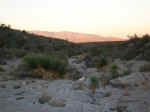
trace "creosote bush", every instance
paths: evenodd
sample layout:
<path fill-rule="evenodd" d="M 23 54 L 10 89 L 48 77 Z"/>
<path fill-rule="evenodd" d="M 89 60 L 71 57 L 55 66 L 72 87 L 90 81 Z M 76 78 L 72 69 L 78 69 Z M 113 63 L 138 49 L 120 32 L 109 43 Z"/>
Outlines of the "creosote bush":
<path fill-rule="evenodd" d="M 36 70 L 40 68 L 40 72 L 42 70 L 43 71 L 45 71 L 40 73 L 43 73 L 54 72 L 58 73 L 60 78 L 64 78 L 63 77 L 66 72 L 67 65 L 67 61 L 64 59 L 60 59 L 62 58 L 55 56 L 57 55 L 40 55 L 30 54 L 32 55 L 28 55 L 24 57 L 24 61 L 25 63 L 28 67 L 29 68 L 32 70 Z M 45 75 L 47 74 L 42 74 Z"/>

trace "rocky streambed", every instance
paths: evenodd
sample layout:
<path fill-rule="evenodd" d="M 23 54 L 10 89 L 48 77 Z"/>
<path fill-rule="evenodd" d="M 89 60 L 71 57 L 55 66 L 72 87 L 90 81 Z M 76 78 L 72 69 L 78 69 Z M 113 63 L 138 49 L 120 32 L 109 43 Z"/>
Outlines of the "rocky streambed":
<path fill-rule="evenodd" d="M 104 89 L 105 88 L 100 88 L 95 91 L 97 92 L 93 94 L 90 89 L 85 89 L 87 88 L 80 90 L 74 89 L 72 85 L 74 83 L 70 80 L 58 80 L 50 82 L 48 81 L 40 80 L 36 79 L 36 80 L 27 79 L 25 80 L 18 80 L 2 81 L 0 84 L 0 112 L 149 112 L 150 99 L 149 94 L 150 90 L 146 90 L 142 87 L 135 87 L 131 89 L 131 87 L 128 91 L 129 95 L 124 95 L 125 91 L 124 89 L 114 88 L 112 86 L 108 86 Z"/>
<path fill-rule="evenodd" d="M 101 87 L 96 89 L 96 92 L 94 93 L 87 87 L 80 88 L 76 88 L 78 84 L 83 83 L 88 85 L 88 78 L 84 80 L 78 80 L 74 81 L 70 80 L 52 80 L 30 79 L 29 78 L 23 79 L 6 79 L 4 81 L 1 75 L 0 88 L 0 112 L 150 112 L 150 86 L 149 82 L 145 86 L 144 81 L 145 81 L 142 76 L 144 74 L 149 79 L 149 73 L 142 73 L 137 70 L 139 69 L 133 69 L 138 67 L 143 62 L 138 62 L 137 61 L 138 65 L 133 62 L 129 62 L 125 64 L 116 60 L 115 64 L 116 63 L 123 68 L 119 70 L 124 70 L 127 66 L 132 64 L 132 67 L 129 67 L 132 73 L 130 75 L 113 79 L 110 82 L 105 88 Z M 71 65 L 73 69 L 77 69 L 81 77 L 88 77 L 89 74 L 99 75 L 103 73 L 99 72 L 94 68 L 88 68 L 82 63 L 75 63 Z M 127 86 L 122 88 L 122 82 Z M 72 59 L 70 63 L 74 62 Z"/>

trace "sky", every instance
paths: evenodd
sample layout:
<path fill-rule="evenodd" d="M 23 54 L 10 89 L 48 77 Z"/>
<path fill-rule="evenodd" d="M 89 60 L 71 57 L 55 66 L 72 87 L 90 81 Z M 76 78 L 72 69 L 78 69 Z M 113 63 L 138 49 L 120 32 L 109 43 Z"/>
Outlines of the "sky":
<path fill-rule="evenodd" d="M 149 15 L 150 9 L 150 0 L 0 0 L 0 23 L 9 24 L 14 28 L 27 30 L 58 31 L 68 31 L 88 33 L 96 34 L 104 36 L 110 36 L 125 37 L 129 35 L 150 33 L 150 13 Z"/>

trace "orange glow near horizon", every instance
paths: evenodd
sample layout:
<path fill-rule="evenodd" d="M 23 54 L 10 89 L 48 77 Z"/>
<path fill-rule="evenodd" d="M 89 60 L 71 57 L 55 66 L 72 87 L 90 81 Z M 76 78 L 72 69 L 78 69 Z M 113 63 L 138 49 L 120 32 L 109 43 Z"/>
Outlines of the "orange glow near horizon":
<path fill-rule="evenodd" d="M 58 31 L 69 31 L 78 32 L 91 33 L 100 35 L 105 36 L 112 36 L 123 37 L 137 33 L 137 34 L 141 34 L 150 33 L 150 14 L 149 16 L 150 6 L 149 8 L 150 0 L 37 0 L 4 0 L 0 2 L 0 23 L 10 24 L 15 28 L 29 30 L 35 30 Z"/>

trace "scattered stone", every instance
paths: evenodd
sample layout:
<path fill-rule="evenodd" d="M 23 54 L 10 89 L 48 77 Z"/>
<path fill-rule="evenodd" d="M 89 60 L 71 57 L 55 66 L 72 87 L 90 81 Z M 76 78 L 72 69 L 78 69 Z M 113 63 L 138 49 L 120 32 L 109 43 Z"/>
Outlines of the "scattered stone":
<path fill-rule="evenodd" d="M 27 84 L 26 81 L 23 81 L 22 84 L 24 86 L 28 85 Z"/>
<path fill-rule="evenodd" d="M 16 100 L 21 100 L 25 98 L 23 97 L 20 97 L 16 98 Z"/>
<path fill-rule="evenodd" d="M 65 107 L 66 103 L 65 105 L 66 100 L 62 99 L 54 98 L 53 99 L 48 102 L 48 103 L 50 106 L 59 107 Z"/>
<path fill-rule="evenodd" d="M 1 59 L 0 61 L 0 65 L 6 65 L 7 64 L 5 60 Z"/>
<path fill-rule="evenodd" d="M 16 93 L 15 95 L 21 95 L 25 93 L 25 91 L 21 91 L 23 92 Z"/>
<path fill-rule="evenodd" d="M 136 73 L 133 73 L 130 75 L 124 77 L 120 77 L 116 79 L 110 81 L 110 83 L 113 87 L 122 86 L 122 84 L 129 87 L 135 87 L 135 83 L 137 85 L 138 84 L 139 85 L 143 85 L 141 84 L 145 81 L 145 77 L 148 79 L 146 80 L 150 80 L 150 78 L 149 73 L 143 73 L 143 74 L 139 72 L 134 72 Z"/>
<path fill-rule="evenodd" d="M 81 78 L 73 83 L 72 85 L 73 89 L 81 89 L 81 90 L 87 87 L 86 83 L 85 85 L 86 80 L 85 82 L 86 78 L 84 77 Z"/>
<path fill-rule="evenodd" d="M 17 89 L 21 88 L 21 86 L 20 85 L 16 85 L 12 88 Z"/>
<path fill-rule="evenodd" d="M 123 95 L 125 96 L 129 96 L 130 95 L 129 92 L 128 88 L 125 88 L 124 90 L 124 94 Z"/>
<path fill-rule="evenodd" d="M 110 85 L 112 85 L 112 87 L 119 88 L 123 88 L 124 86 L 124 84 L 120 81 L 122 80 L 116 79 L 110 81 Z"/>
<path fill-rule="evenodd" d="M 77 80 L 83 76 L 86 72 L 85 72 L 87 68 L 84 62 L 78 63 L 75 61 L 78 60 L 74 58 L 70 58 L 69 61 L 68 69 L 69 75 L 68 77 L 73 80 Z"/>
<path fill-rule="evenodd" d="M 43 93 L 39 99 L 40 100 L 38 100 L 40 104 L 44 104 L 49 102 L 52 98 L 51 96 L 46 93 Z"/>
<path fill-rule="evenodd" d="M 119 112 L 128 112 L 127 107 L 128 106 L 117 106 L 116 111 Z"/>
<path fill-rule="evenodd" d="M 1 86 L 0 84 L 0 88 L 6 88 L 6 85 L 2 84 Z"/>
<path fill-rule="evenodd" d="M 106 92 L 105 94 L 104 92 L 104 97 L 109 97 L 113 94 L 110 92 Z"/>
<path fill-rule="evenodd" d="M 34 83 L 37 81 L 33 80 L 30 82 Z"/>

